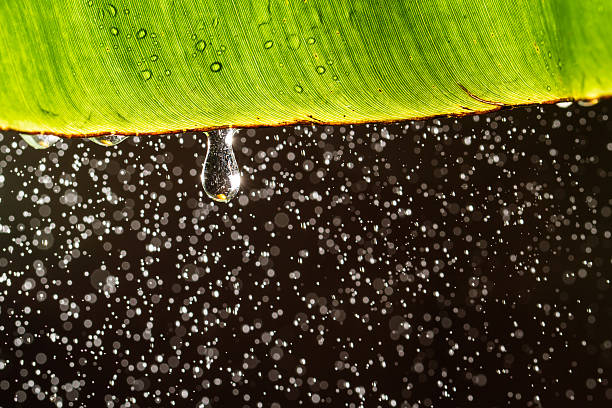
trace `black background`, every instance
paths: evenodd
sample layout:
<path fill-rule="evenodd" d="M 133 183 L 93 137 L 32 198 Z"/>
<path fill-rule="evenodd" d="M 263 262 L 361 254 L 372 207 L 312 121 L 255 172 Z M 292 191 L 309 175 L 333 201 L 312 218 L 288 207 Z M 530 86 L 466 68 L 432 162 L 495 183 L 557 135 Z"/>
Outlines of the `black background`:
<path fill-rule="evenodd" d="M 206 136 L 194 133 L 134 139 L 112 148 L 71 140 L 42 151 L 28 148 L 15 133 L 5 132 L 0 141 L 0 406 L 127 407 L 170 406 L 257 407 L 332 406 L 403 407 L 610 406 L 611 400 L 612 301 L 610 297 L 612 186 L 612 126 L 609 119 L 611 100 L 591 107 L 528 107 L 477 116 L 380 125 L 294 127 L 242 130 L 234 141 L 243 176 L 241 194 L 227 206 L 206 200 L 199 183 Z"/>

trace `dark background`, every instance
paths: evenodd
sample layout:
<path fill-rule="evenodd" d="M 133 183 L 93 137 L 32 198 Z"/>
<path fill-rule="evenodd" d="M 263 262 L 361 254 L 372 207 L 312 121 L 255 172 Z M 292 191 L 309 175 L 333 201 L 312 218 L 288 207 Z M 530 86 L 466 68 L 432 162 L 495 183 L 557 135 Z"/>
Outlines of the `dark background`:
<path fill-rule="evenodd" d="M 477 116 L 380 125 L 296 127 L 242 130 L 234 142 L 243 177 L 241 192 L 228 206 L 205 199 L 199 181 L 206 137 L 192 133 L 131 139 L 112 149 L 73 139 L 42 151 L 31 149 L 14 133 L 4 132 L 0 145 L 0 407 L 208 407 L 289 407 L 318 405 L 340 407 L 491 407 L 610 406 L 612 399 L 611 247 L 612 213 L 612 100 L 590 107 L 528 107 Z"/>

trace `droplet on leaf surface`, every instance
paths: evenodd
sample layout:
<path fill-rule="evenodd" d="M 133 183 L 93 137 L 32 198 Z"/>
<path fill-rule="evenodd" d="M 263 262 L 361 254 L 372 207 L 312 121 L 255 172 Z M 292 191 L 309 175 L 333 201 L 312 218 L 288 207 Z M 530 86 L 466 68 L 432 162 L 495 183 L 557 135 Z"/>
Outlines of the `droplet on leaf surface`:
<path fill-rule="evenodd" d="M 206 46 L 206 42 L 203 40 L 201 40 L 196 43 L 196 49 L 201 52 L 205 50 Z"/>
<path fill-rule="evenodd" d="M 152 77 L 152 73 L 150 70 L 146 69 L 147 70 L 142 70 L 140 73 L 141 78 L 146 81 L 150 79 Z"/>

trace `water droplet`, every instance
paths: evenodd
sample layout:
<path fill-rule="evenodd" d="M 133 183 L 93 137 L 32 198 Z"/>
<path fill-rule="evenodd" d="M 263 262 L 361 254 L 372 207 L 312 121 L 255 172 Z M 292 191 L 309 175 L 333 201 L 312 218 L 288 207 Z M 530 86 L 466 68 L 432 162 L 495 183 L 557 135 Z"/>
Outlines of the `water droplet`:
<path fill-rule="evenodd" d="M 264 43 L 264 47 L 265 49 L 269 49 L 272 48 L 273 44 L 274 44 L 273 41 L 269 40 Z"/>
<path fill-rule="evenodd" d="M 335 81 L 339 81 L 339 77 L 336 75 L 335 75 L 331 78 Z"/>
<path fill-rule="evenodd" d="M 88 6 L 91 7 L 93 6 L 93 0 L 88 0 L 87 3 Z"/>
<path fill-rule="evenodd" d="M 571 106 L 573 102 L 571 101 L 564 101 L 560 102 L 557 102 L 556 105 L 557 107 L 564 108 L 564 109 L 569 107 Z"/>
<path fill-rule="evenodd" d="M 140 71 L 140 75 L 142 79 L 146 81 L 150 79 L 152 76 L 152 72 L 149 70 L 148 69 Z"/>
<path fill-rule="evenodd" d="M 53 145 L 59 141 L 60 137 L 54 135 L 50 135 L 40 134 L 35 135 L 20 133 L 21 138 L 30 146 L 36 149 L 46 149 Z"/>
<path fill-rule="evenodd" d="M 197 42 L 195 46 L 197 50 L 201 52 L 204 51 L 207 45 L 205 41 L 203 40 L 201 40 Z"/>
<path fill-rule="evenodd" d="M 586 107 L 590 107 L 596 105 L 599 101 L 599 99 L 595 98 L 596 99 L 582 100 L 581 100 L 577 102 L 579 106 Z"/>
<path fill-rule="evenodd" d="M 317 66 L 316 69 L 317 73 L 321 75 L 325 73 L 326 70 L 325 67 L 321 66 Z"/>
<path fill-rule="evenodd" d="M 154 54 L 155 55 L 151 55 L 150 60 L 153 62 L 157 61 L 159 57 L 158 56 Z"/>
<path fill-rule="evenodd" d="M 102 146 L 108 147 L 116 145 L 122 142 L 128 138 L 128 136 L 118 135 L 103 135 L 105 136 L 94 137 L 88 138 L 88 140 Z"/>
<path fill-rule="evenodd" d="M 547 85 L 546 88 L 548 91 L 551 91 L 551 87 Z"/>
<path fill-rule="evenodd" d="M 201 180 L 204 190 L 208 197 L 216 201 L 223 202 L 227 202 L 237 195 L 240 184 L 240 174 L 238 166 L 232 147 L 232 142 L 233 136 L 237 133 L 236 129 L 230 128 L 211 132 L 208 135 L 207 151 L 201 175 Z"/>
<path fill-rule="evenodd" d="M 311 45 L 316 43 L 316 39 L 314 37 L 310 37 L 307 39 L 307 43 L 310 45 Z"/>
<path fill-rule="evenodd" d="M 165 71 L 165 75 L 168 76 L 170 76 L 171 72 L 170 70 L 166 69 Z"/>
<path fill-rule="evenodd" d="M 210 66 L 211 71 L 215 72 L 219 72 L 222 68 L 222 64 L 219 62 L 213 62 Z"/>
<path fill-rule="evenodd" d="M 288 44 L 289 48 L 293 49 L 294 50 L 298 49 L 300 47 L 301 41 L 297 34 L 291 34 L 287 39 Z"/>
<path fill-rule="evenodd" d="M 114 17 L 115 15 L 116 17 L 117 11 L 113 4 L 108 4 L 107 7 L 107 9 L 110 15 Z"/>
<path fill-rule="evenodd" d="M 148 32 L 144 29 L 142 28 L 137 31 L 136 36 L 138 39 L 142 39 L 146 37 L 147 33 Z"/>
<path fill-rule="evenodd" d="M 303 91 L 303 87 L 299 85 L 295 85 L 294 90 L 298 93 L 302 93 Z"/>
<path fill-rule="evenodd" d="M 110 30 L 111 35 L 116 36 L 119 34 L 119 31 L 117 27 L 111 27 Z"/>

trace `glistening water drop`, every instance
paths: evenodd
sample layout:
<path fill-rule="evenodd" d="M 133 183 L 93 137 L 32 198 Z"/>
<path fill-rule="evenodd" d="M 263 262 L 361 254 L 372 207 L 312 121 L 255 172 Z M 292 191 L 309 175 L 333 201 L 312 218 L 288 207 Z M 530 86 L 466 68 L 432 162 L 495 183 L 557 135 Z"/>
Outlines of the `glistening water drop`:
<path fill-rule="evenodd" d="M 54 135 L 38 134 L 32 135 L 30 134 L 20 133 L 21 138 L 30 146 L 36 149 L 44 149 L 48 148 L 53 145 L 59 141 L 60 137 Z"/>
<path fill-rule="evenodd" d="M 239 190 L 240 182 L 240 174 L 237 162 L 233 151 L 232 144 L 233 136 L 237 133 L 237 129 L 229 128 L 211 132 L 207 134 L 208 138 L 207 151 L 201 175 L 201 179 L 204 190 L 208 197 L 219 202 L 228 202 L 235 197 Z"/>
<path fill-rule="evenodd" d="M 118 144 L 126 140 L 129 136 L 119 135 L 114 135 L 110 134 L 108 135 L 88 138 L 88 140 L 100 145 L 107 147 L 113 146 Z"/>

